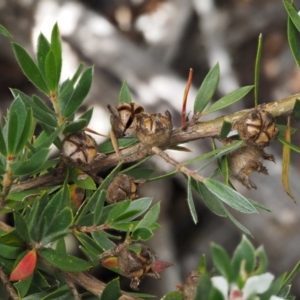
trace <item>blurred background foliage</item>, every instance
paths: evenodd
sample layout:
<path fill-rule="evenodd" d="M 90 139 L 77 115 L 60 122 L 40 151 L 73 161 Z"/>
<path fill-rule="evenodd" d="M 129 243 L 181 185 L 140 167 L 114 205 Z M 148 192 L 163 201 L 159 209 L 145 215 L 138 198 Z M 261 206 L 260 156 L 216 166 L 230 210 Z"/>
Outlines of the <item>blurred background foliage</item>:
<path fill-rule="evenodd" d="M 276 0 L 94 0 L 76 1 L 72 0 L 0 0 L 0 21 L 12 33 L 15 42 L 22 44 L 29 51 L 34 52 L 37 35 L 42 31 L 48 38 L 54 22 L 58 22 L 63 41 L 63 79 L 72 75 L 81 60 L 88 65 L 95 65 L 95 76 L 91 91 L 83 108 L 95 106 L 93 118 L 89 127 L 104 134 L 109 133 L 109 114 L 107 104 L 116 105 L 122 81 L 126 80 L 132 92 L 133 100 L 141 104 L 150 112 L 169 110 L 174 118 L 175 126 L 180 126 L 181 101 L 189 69 L 194 68 L 193 85 L 190 92 L 187 112 L 191 110 L 197 89 L 209 69 L 219 61 L 221 72 L 220 83 L 215 100 L 239 87 L 253 84 L 255 58 L 259 33 L 263 33 L 263 43 L 259 97 L 260 103 L 278 100 L 299 92 L 299 73 L 291 55 L 287 41 L 286 32 L 287 15 L 282 3 Z M 192 221 L 186 201 L 185 183 L 180 175 L 170 179 L 149 183 L 141 188 L 141 196 L 154 197 L 155 201 L 161 201 L 162 211 L 159 222 L 162 226 L 151 241 L 151 246 L 162 260 L 174 262 L 175 266 L 165 271 L 161 281 L 144 280 L 143 286 L 148 285 L 148 293 L 155 292 L 159 297 L 171 290 L 197 263 L 202 253 L 209 254 L 209 243 L 213 241 L 223 246 L 231 253 L 240 240 L 241 233 L 229 220 L 215 216 L 205 207 L 202 201 L 196 201 L 199 223 L 195 226 Z M 276 154 L 276 164 L 266 163 L 270 176 L 252 175 L 258 186 L 257 190 L 248 191 L 242 186 L 234 182 L 240 192 L 270 208 L 272 213 L 262 212 L 258 215 L 247 215 L 232 211 L 233 215 L 250 230 L 254 238 L 250 240 L 257 246 L 263 243 L 270 261 L 270 271 L 277 275 L 292 268 L 299 257 L 300 237 L 299 233 L 300 209 L 290 200 L 281 187 L 281 144 L 274 142 L 269 152 Z M 28 94 L 36 93 L 36 90 L 23 74 L 16 61 L 8 38 L 0 37 L 0 92 L 1 116 L 5 114 L 12 100 L 8 87 L 19 89 Z M 200 140 L 187 145 L 194 153 L 172 152 L 172 156 L 181 161 L 211 150 L 211 141 Z M 290 179 L 291 189 L 299 202 L 299 161 L 293 152 Z M 244 100 L 226 110 L 222 114 L 253 107 L 253 93 Z M 148 162 L 150 167 L 164 172 L 172 168 L 156 158 Z M 300 296 L 300 279 L 298 275 L 293 285 L 293 294 Z M 98 268 L 98 278 L 109 277 Z M 296 133 L 293 137 L 293 143 L 298 144 Z M 300 1 L 296 0 L 295 5 L 299 9 Z M 211 173 L 209 168 L 204 172 Z M 70 241 L 70 249 L 74 242 Z"/>

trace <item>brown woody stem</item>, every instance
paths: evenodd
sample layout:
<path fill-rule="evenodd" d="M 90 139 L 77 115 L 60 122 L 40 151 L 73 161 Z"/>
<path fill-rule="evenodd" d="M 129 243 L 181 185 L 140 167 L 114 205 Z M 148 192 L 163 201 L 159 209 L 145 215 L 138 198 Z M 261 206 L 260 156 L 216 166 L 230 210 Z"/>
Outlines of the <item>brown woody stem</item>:
<path fill-rule="evenodd" d="M 2 266 L 0 264 L 0 278 L 4 285 L 11 298 L 11 299 L 15 300 L 19 300 L 19 298 L 11 282 L 10 282 L 8 277 L 3 270 Z"/>
<path fill-rule="evenodd" d="M 169 148 L 175 145 L 203 138 L 212 137 L 218 137 L 224 120 L 233 124 L 233 130 L 234 128 L 234 124 L 240 117 L 254 109 L 247 109 L 229 115 L 223 116 L 207 122 L 197 122 L 191 126 L 189 126 L 183 130 L 181 127 L 174 130 L 168 144 L 167 144 L 165 148 Z M 58 185 L 63 183 L 66 174 L 63 173 L 56 176 L 49 174 L 43 175 L 25 182 L 13 185 L 11 189 L 11 192 L 23 191 L 31 189 L 42 188 Z M 296 99 L 300 97 L 300 93 L 278 101 L 259 105 L 258 109 L 262 108 L 266 110 L 276 117 L 279 116 L 284 116 L 291 115 Z M 141 160 L 151 154 L 151 150 L 140 143 L 137 143 L 127 148 L 120 150 L 120 154 L 124 163 L 131 163 Z M 115 153 L 113 153 L 98 161 L 95 161 L 91 166 L 87 166 L 82 168 L 83 171 L 94 172 L 101 172 L 115 167 L 120 162 L 120 156 Z"/>

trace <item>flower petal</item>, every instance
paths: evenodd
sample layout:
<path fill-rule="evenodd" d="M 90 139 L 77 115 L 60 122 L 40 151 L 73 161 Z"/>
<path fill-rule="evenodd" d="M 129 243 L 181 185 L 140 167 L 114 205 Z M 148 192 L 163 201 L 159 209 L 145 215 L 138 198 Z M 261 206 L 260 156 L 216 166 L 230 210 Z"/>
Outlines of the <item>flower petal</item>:
<path fill-rule="evenodd" d="M 260 275 L 251 277 L 247 280 L 245 285 L 243 289 L 243 299 L 248 299 L 249 296 L 259 294 L 266 292 L 269 288 L 275 276 L 270 273 L 265 273 Z"/>
<path fill-rule="evenodd" d="M 284 300 L 284 298 L 279 297 L 275 296 L 271 296 L 270 300 Z"/>
<path fill-rule="evenodd" d="M 212 277 L 211 279 L 213 286 L 217 289 L 222 293 L 225 300 L 229 299 L 228 298 L 228 293 L 229 285 L 227 281 L 224 277 L 220 276 L 214 276 L 216 277 Z"/>

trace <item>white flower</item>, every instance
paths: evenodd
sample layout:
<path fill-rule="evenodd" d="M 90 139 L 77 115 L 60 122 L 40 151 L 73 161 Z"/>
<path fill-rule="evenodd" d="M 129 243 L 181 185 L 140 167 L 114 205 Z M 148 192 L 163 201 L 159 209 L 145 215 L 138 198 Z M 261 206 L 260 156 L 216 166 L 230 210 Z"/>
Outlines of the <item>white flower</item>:
<path fill-rule="evenodd" d="M 246 282 L 242 290 L 241 290 L 234 284 L 229 287 L 229 284 L 225 278 L 221 276 L 217 276 L 211 278 L 213 286 L 221 292 L 225 300 L 246 300 L 252 297 L 265 292 L 269 289 L 274 277 L 271 273 L 265 273 L 260 275 L 249 277 Z M 269 300 L 284 300 L 284 299 L 276 296 L 272 296 Z"/>

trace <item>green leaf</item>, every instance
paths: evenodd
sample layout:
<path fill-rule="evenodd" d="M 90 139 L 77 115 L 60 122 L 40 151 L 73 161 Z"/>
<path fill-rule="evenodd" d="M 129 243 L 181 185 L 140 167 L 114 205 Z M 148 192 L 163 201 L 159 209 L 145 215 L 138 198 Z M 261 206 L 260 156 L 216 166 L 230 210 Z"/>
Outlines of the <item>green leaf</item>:
<path fill-rule="evenodd" d="M 106 236 L 105 232 L 101 231 L 96 231 L 98 232 L 92 232 L 91 234 L 96 243 L 101 247 L 102 251 L 105 251 L 110 249 L 114 247 L 115 247 L 115 243 L 114 243 Z"/>
<path fill-rule="evenodd" d="M 4 36 L 12 38 L 12 36 L 10 32 L 2 25 L 0 23 L 0 34 Z"/>
<path fill-rule="evenodd" d="M 127 81 L 124 81 L 121 88 L 118 99 L 118 103 L 123 103 L 121 102 L 130 103 L 132 102 L 131 98 L 131 94 L 128 86 L 126 82 Z"/>
<path fill-rule="evenodd" d="M 13 174 L 17 176 L 26 175 L 28 175 L 35 172 L 36 171 L 47 161 L 49 153 L 50 153 L 50 149 L 42 149 L 37 152 L 33 154 L 30 158 L 22 162 L 22 164 L 18 163 L 16 165 L 12 165 Z"/>
<path fill-rule="evenodd" d="M 231 261 L 232 268 L 234 275 L 234 280 L 238 280 L 239 276 L 245 276 L 242 274 L 243 268 L 248 273 L 246 274 L 251 274 L 254 270 L 256 262 L 255 259 L 255 250 L 253 246 L 250 242 L 246 237 L 247 236 L 243 235 L 242 240 L 235 250 Z"/>
<path fill-rule="evenodd" d="M 227 217 L 233 222 L 235 226 L 236 226 L 242 231 L 246 234 L 251 235 L 251 232 L 239 222 L 230 214 L 228 210 L 224 207 Z"/>
<path fill-rule="evenodd" d="M 54 72 L 55 70 L 55 76 L 56 80 L 55 85 L 57 87 L 59 82 L 61 73 L 62 65 L 62 50 L 60 34 L 59 29 L 57 23 L 56 23 L 53 28 L 51 36 L 51 50 L 54 55 L 55 61 L 55 69 L 53 65 Z"/>
<path fill-rule="evenodd" d="M 71 208 L 65 207 L 63 210 L 58 213 L 51 224 L 45 232 L 45 234 L 42 240 L 41 239 L 41 244 L 45 245 L 56 240 L 60 237 L 67 235 L 70 231 L 69 227 L 72 225 L 73 217 L 72 211 Z"/>
<path fill-rule="evenodd" d="M 146 241 L 150 239 L 153 235 L 153 232 L 147 228 L 140 227 L 136 229 L 135 229 L 133 233 L 132 234 L 133 239 L 137 241 L 137 240 Z"/>
<path fill-rule="evenodd" d="M 219 168 L 224 179 L 224 181 L 226 185 L 230 185 L 229 182 L 229 173 L 228 158 L 227 156 L 223 156 L 221 159 L 220 166 Z"/>
<path fill-rule="evenodd" d="M 12 259 L 16 259 L 23 251 L 23 249 L 19 247 L 11 246 L 3 244 L 0 244 L 0 256 L 5 258 Z"/>
<path fill-rule="evenodd" d="M 18 143 L 21 138 L 22 132 L 23 131 L 26 120 L 27 112 L 26 113 L 26 108 L 23 101 L 22 100 L 19 96 L 16 96 L 10 107 L 9 112 L 7 124 L 8 124 L 7 135 L 8 136 L 4 135 L 4 139 L 5 138 L 7 142 L 8 152 L 10 154 L 14 153 Z"/>
<path fill-rule="evenodd" d="M 231 269 L 231 265 L 229 256 L 227 252 L 220 246 L 212 242 L 211 247 L 211 253 L 214 266 L 222 276 L 226 278 L 229 283 L 231 283 L 233 279 L 233 270 Z"/>
<path fill-rule="evenodd" d="M 210 191 L 202 182 L 198 182 L 193 179 L 192 180 L 192 185 L 194 189 L 198 192 L 206 206 L 215 214 L 219 216 L 225 217 L 227 216 L 223 205 L 219 198 L 217 197 L 212 193 Z"/>
<path fill-rule="evenodd" d="M 40 197 L 36 197 L 30 213 L 28 219 L 28 227 L 31 238 L 34 241 L 40 241 L 41 238 L 40 233 L 40 221 L 42 213 L 47 204 L 49 200 L 48 195 L 47 193 L 43 193 Z"/>
<path fill-rule="evenodd" d="M 243 196 L 233 189 L 215 180 L 207 178 L 203 183 L 205 184 L 205 185 L 210 191 L 213 194 L 222 201 L 224 202 L 233 208 L 241 212 L 248 213 L 256 213 L 257 211 L 253 205 Z"/>
<path fill-rule="evenodd" d="M 36 151 L 38 151 L 44 148 L 49 148 L 62 131 L 62 127 L 59 127 L 49 135 L 44 131 L 39 135 L 34 144 Z"/>
<path fill-rule="evenodd" d="M 67 79 L 61 86 L 60 90 L 59 91 L 59 98 L 60 100 L 65 99 L 65 95 L 66 97 L 73 89 L 73 87 L 77 81 L 83 69 L 84 65 L 85 64 L 81 63 L 80 64 L 74 75 L 71 80 Z M 65 101 L 60 101 L 59 106 L 60 106 L 60 110 L 63 111 L 65 107 Z"/>
<path fill-rule="evenodd" d="M 258 43 L 256 57 L 255 63 L 254 82 L 254 106 L 257 107 L 258 103 L 258 98 L 259 80 L 260 69 L 261 61 L 262 45 L 263 37 L 262 39 L 262 34 L 260 34 L 258 39 Z"/>
<path fill-rule="evenodd" d="M 288 274 L 282 285 L 283 287 L 288 285 L 291 284 L 297 274 L 299 273 L 300 269 L 300 260 L 298 260 L 298 261 L 291 272 Z"/>
<path fill-rule="evenodd" d="M 18 116 L 16 112 L 14 111 L 9 114 L 8 127 L 8 138 L 7 143 L 8 151 L 8 155 L 12 155 L 13 154 L 15 149 L 18 142 L 17 138 L 16 138 L 18 135 L 19 126 L 20 127 L 18 123 Z"/>
<path fill-rule="evenodd" d="M 33 113 L 31 108 L 27 110 L 27 114 L 25 122 L 21 136 L 15 150 L 16 155 L 17 154 L 22 151 L 25 145 L 32 135 L 34 130 L 34 126 Z"/>
<path fill-rule="evenodd" d="M 209 275 L 205 274 L 204 274 L 200 276 L 197 286 L 197 289 L 196 294 L 194 299 L 201 300 L 208 300 L 212 287 L 212 283 L 210 278 Z"/>
<path fill-rule="evenodd" d="M 178 291 L 172 291 L 174 292 L 170 292 L 165 295 L 161 300 L 183 300 L 182 293 Z"/>
<path fill-rule="evenodd" d="M 81 246 L 81 249 L 88 257 L 93 265 L 94 266 L 100 265 L 99 264 L 99 254 L 103 252 L 103 249 L 90 237 L 86 234 L 80 232 L 76 232 L 76 236 L 82 245 L 83 245 L 84 249 Z"/>
<path fill-rule="evenodd" d="M 108 224 L 112 224 L 117 220 L 115 219 L 120 220 L 120 216 L 122 216 L 125 211 L 129 208 L 131 201 L 132 200 L 126 200 L 116 204 L 114 208 L 112 209 L 107 218 L 106 223 Z"/>
<path fill-rule="evenodd" d="M 52 127 L 57 127 L 57 122 L 54 116 L 53 115 L 53 111 L 50 113 L 35 103 L 32 99 L 22 92 L 16 89 L 11 89 L 11 91 L 14 96 L 15 97 L 20 96 L 26 107 L 29 108 L 31 107 L 33 111 L 33 115 L 36 120 L 41 123 Z"/>
<path fill-rule="evenodd" d="M 288 146 L 288 147 L 298 153 L 300 153 L 300 148 L 291 143 L 280 137 L 276 138 L 284 145 Z"/>
<path fill-rule="evenodd" d="M 43 92 L 48 95 L 49 93 L 49 89 L 42 75 L 34 61 L 32 59 L 26 51 L 22 46 L 16 43 L 12 43 L 13 49 L 18 62 L 23 72 L 32 83 L 39 89 Z"/>
<path fill-rule="evenodd" d="M 87 120 L 86 121 L 88 125 L 91 119 L 93 114 L 93 110 L 94 108 L 92 107 L 85 112 L 79 117 L 79 121 L 81 119 Z"/>
<path fill-rule="evenodd" d="M 57 85 L 58 83 L 57 84 L 56 62 L 55 57 L 53 51 L 50 50 L 46 56 L 45 63 L 45 75 L 46 81 L 50 89 L 51 94 L 56 92 L 58 87 Z"/>
<path fill-rule="evenodd" d="M 81 220 L 88 212 L 93 210 L 102 190 L 107 189 L 107 188 L 114 178 L 117 175 L 121 168 L 123 163 L 119 163 L 105 179 L 101 184 L 99 187 L 93 194 L 82 209 L 78 213 L 76 217 L 76 224 L 79 225 L 91 226 L 94 219 L 95 218 L 90 218 L 91 223 L 87 224 L 82 224 Z"/>
<path fill-rule="evenodd" d="M 292 114 L 292 116 L 295 120 L 299 122 L 300 120 L 300 100 L 298 99 L 296 99 Z M 300 60 L 300 52 L 298 57 L 299 57 Z"/>
<path fill-rule="evenodd" d="M 260 246 L 259 248 L 255 250 L 255 257 L 257 257 L 258 261 L 258 263 L 255 269 L 255 274 L 262 274 L 266 272 L 267 271 L 268 261 L 267 255 L 263 247 L 264 246 Z"/>
<path fill-rule="evenodd" d="M 48 262 L 52 265 L 63 271 L 72 272 L 81 272 L 86 271 L 91 268 L 91 265 L 84 260 L 63 252 L 59 252 L 53 249 L 49 248 L 44 248 L 39 250 L 40 255 Z"/>
<path fill-rule="evenodd" d="M 287 34 L 288 38 L 289 46 L 295 61 L 299 69 L 300 67 L 300 48 L 299 50 L 300 44 L 300 35 L 299 31 L 295 25 L 295 23 L 290 19 L 292 18 L 288 18 L 287 30 Z M 297 13 L 298 20 L 300 18 Z"/>
<path fill-rule="evenodd" d="M 94 225 L 99 225 L 100 223 L 101 218 L 102 214 L 102 210 L 104 206 L 104 203 L 106 199 L 106 190 L 101 190 L 98 201 L 97 201 L 95 205 L 94 216 Z"/>
<path fill-rule="evenodd" d="M 31 276 L 24 280 L 22 280 L 18 282 L 13 284 L 17 291 L 20 298 L 21 299 L 25 298 L 24 297 L 27 293 L 31 285 L 33 279 L 33 275 L 31 275 Z"/>
<path fill-rule="evenodd" d="M 142 227 L 149 228 L 156 222 L 159 216 L 160 210 L 160 201 L 153 206 L 151 208 L 139 222 L 136 227 L 135 230 Z"/>
<path fill-rule="evenodd" d="M 23 241 L 30 242 L 31 239 L 30 238 L 28 226 L 24 218 L 20 213 L 16 211 L 14 214 L 15 227 L 18 234 Z"/>
<path fill-rule="evenodd" d="M 79 173 L 78 170 L 72 167 L 69 168 L 71 178 L 74 182 L 75 184 L 84 189 L 91 190 L 95 190 L 97 189 L 96 185 L 94 181 L 90 176 L 84 177 L 84 179 L 82 179 L 78 176 L 83 175 Z"/>
<path fill-rule="evenodd" d="M 101 300 L 114 300 L 119 299 L 122 295 L 120 288 L 119 278 L 115 278 L 117 279 L 114 279 L 108 283 L 103 291 L 101 296 Z"/>
<path fill-rule="evenodd" d="M 66 125 L 63 132 L 64 134 L 76 132 L 83 130 L 83 128 L 87 126 L 88 122 L 87 120 L 83 119 L 77 119 L 79 120 L 72 121 L 70 124 Z"/>
<path fill-rule="evenodd" d="M 136 168 L 125 172 L 125 173 L 133 178 L 138 180 L 143 179 L 148 179 L 155 171 L 155 169 L 141 168 Z M 123 172 L 119 172 L 122 174 L 123 174 Z"/>
<path fill-rule="evenodd" d="M 99 145 L 98 146 L 98 152 L 101 153 L 106 154 L 113 153 L 114 151 L 114 150 L 111 140 L 108 140 L 103 143 Z M 126 148 L 138 142 L 138 139 L 136 138 L 120 138 L 122 139 L 118 139 L 118 141 L 119 149 L 124 148 Z"/>
<path fill-rule="evenodd" d="M 192 194 L 191 179 L 190 175 L 189 177 L 188 175 L 187 182 L 187 201 L 192 218 L 195 224 L 197 224 L 198 220 L 197 212 L 196 211 Z"/>
<path fill-rule="evenodd" d="M 50 50 L 50 46 L 49 42 L 45 36 L 41 33 L 38 38 L 37 47 L 37 61 L 38 67 L 40 71 L 44 78 L 46 77 L 45 72 L 45 66 L 46 56 L 47 54 Z"/>
<path fill-rule="evenodd" d="M 254 86 L 246 86 L 241 88 L 240 88 L 226 95 L 211 105 L 206 111 L 202 113 L 202 115 L 206 115 L 216 111 L 220 110 L 233 104 L 238 101 L 242 98 L 247 94 L 248 94 L 253 87 Z"/>
<path fill-rule="evenodd" d="M 65 107 L 64 111 L 62 111 L 63 116 L 66 118 L 70 117 L 79 108 L 83 102 L 89 91 L 92 83 L 93 75 L 93 67 L 90 67 L 83 73 L 80 79 L 71 96 L 68 100 Z"/>
<path fill-rule="evenodd" d="M 291 19 L 293 23 L 299 32 L 300 32 L 300 17 L 297 12 L 293 4 L 289 3 L 289 1 L 285 0 L 283 0 L 283 3 L 288 14 L 290 19 Z"/>
<path fill-rule="evenodd" d="M 66 245 L 65 238 L 63 237 L 61 238 L 60 239 L 56 241 L 55 249 L 59 252 L 63 252 L 66 253 Z"/>
<path fill-rule="evenodd" d="M 219 64 L 218 62 L 209 72 L 206 76 L 201 85 L 196 96 L 195 102 L 194 105 L 194 112 L 196 112 L 200 113 L 204 110 L 208 103 L 210 101 L 216 90 L 218 85 L 220 75 L 220 71 Z"/>
<path fill-rule="evenodd" d="M 225 139 L 228 135 L 231 130 L 232 125 L 231 123 L 224 120 L 222 126 L 220 133 L 220 137 L 221 139 Z"/>
<path fill-rule="evenodd" d="M 0 237 L 0 244 L 3 244 L 11 246 L 20 247 L 24 246 L 23 241 L 19 235 L 16 229 L 14 229 L 9 232 L 1 234 Z"/>
<path fill-rule="evenodd" d="M 0 125 L 0 152 L 5 158 L 7 155 L 6 142 L 5 142 L 3 133 L 1 123 Z"/>

